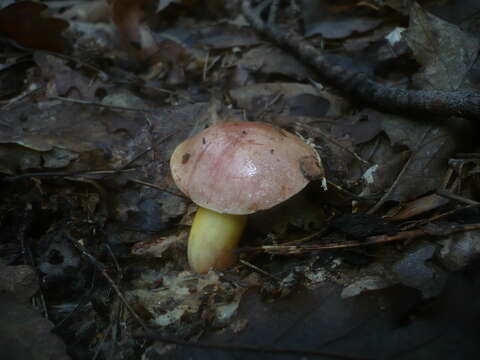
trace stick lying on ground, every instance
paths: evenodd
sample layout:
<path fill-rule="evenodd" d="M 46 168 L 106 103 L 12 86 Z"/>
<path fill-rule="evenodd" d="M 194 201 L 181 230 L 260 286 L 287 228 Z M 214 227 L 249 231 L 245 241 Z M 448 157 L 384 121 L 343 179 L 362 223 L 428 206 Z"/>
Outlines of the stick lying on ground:
<path fill-rule="evenodd" d="M 250 0 L 242 0 L 242 12 L 253 28 L 281 46 L 286 48 L 298 55 L 302 61 L 309 64 L 318 71 L 320 77 L 327 84 L 337 89 L 345 95 L 355 100 L 371 107 L 390 112 L 399 113 L 411 113 L 415 114 L 422 113 L 426 115 L 439 115 L 443 117 L 456 116 L 476 120 L 480 118 L 480 93 L 468 90 L 445 91 L 435 90 L 408 90 L 386 86 L 372 79 L 364 73 L 355 72 L 333 63 L 324 56 L 321 51 L 314 47 L 302 36 L 292 31 L 281 31 L 273 25 L 263 22 L 250 6 Z"/>

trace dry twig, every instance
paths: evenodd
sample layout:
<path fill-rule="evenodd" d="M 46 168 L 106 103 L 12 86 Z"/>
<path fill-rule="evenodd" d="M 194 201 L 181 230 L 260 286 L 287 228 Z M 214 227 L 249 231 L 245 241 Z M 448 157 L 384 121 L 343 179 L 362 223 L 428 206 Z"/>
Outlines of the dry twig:
<path fill-rule="evenodd" d="M 465 90 L 444 91 L 440 90 L 412 90 L 389 87 L 378 82 L 363 73 L 356 72 L 334 63 L 322 54 L 322 52 L 313 46 L 302 36 L 292 31 L 281 31 L 276 27 L 261 20 L 257 14 L 250 6 L 251 0 L 242 0 L 242 6 L 243 14 L 255 29 L 279 45 L 288 49 L 294 53 L 302 60 L 315 68 L 324 82 L 340 91 L 345 95 L 364 104 L 378 109 L 395 113 L 438 115 L 446 117 L 453 116 L 462 117 L 477 120 L 480 116 L 480 92 Z"/>
<path fill-rule="evenodd" d="M 410 240 L 426 236 L 448 236 L 460 232 L 466 232 L 480 229 L 480 224 L 469 224 L 463 225 L 451 224 L 445 225 L 429 224 L 424 227 L 412 230 L 401 231 L 394 235 L 379 235 L 367 237 L 364 241 L 348 241 L 336 243 L 323 244 L 293 245 L 267 245 L 256 247 L 249 247 L 238 249 L 237 252 L 265 252 L 277 255 L 295 255 L 305 253 L 309 253 L 313 251 L 319 251 L 369 246 L 399 241 Z"/>

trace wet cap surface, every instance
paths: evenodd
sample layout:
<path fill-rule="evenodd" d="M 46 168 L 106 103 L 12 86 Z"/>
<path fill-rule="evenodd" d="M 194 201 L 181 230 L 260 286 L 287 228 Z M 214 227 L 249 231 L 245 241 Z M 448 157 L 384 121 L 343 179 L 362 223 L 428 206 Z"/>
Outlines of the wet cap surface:
<path fill-rule="evenodd" d="M 254 122 L 229 122 L 218 124 L 206 129 L 182 143 L 175 150 L 171 158 L 170 164 L 173 178 L 179 188 L 198 205 L 221 213 L 238 214 L 247 214 L 273 207 L 294 195 L 304 188 L 310 180 L 323 177 L 323 171 L 316 151 L 299 137 L 279 128 L 264 123 Z"/>

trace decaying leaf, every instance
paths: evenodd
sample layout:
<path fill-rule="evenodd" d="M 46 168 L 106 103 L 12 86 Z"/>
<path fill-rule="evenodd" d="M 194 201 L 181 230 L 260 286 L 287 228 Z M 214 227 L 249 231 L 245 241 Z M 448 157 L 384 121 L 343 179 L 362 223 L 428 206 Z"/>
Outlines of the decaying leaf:
<path fill-rule="evenodd" d="M 444 175 L 448 166 L 448 160 L 452 155 L 455 148 L 455 138 L 451 131 L 445 128 L 436 126 L 426 123 L 422 123 L 398 116 L 381 114 L 368 110 L 368 116 L 378 117 L 382 122 L 382 128 L 390 139 L 393 146 L 401 145 L 409 149 L 411 154 L 412 159 L 410 160 L 402 178 L 390 193 L 389 200 L 400 201 L 412 200 L 421 195 L 441 187 Z"/>
<path fill-rule="evenodd" d="M 25 48 L 46 50 L 56 52 L 63 52 L 65 42 L 61 34 L 69 25 L 65 20 L 42 16 L 42 12 L 47 9 L 47 5 L 36 2 L 25 1 L 12 4 L 0 10 L 0 34 L 12 40 Z"/>
<path fill-rule="evenodd" d="M 304 80 L 310 78 L 314 78 L 313 72 L 307 67 L 291 55 L 277 47 L 273 47 L 264 45 L 252 49 L 243 54 L 242 58 L 238 63 L 238 65 L 256 72 L 268 75 L 281 75 L 289 77 L 296 80 Z"/>
<path fill-rule="evenodd" d="M 208 322 L 215 326 L 220 326 L 229 322 L 237 311 L 244 289 L 238 288 L 220 280 L 217 274 L 210 272 L 204 276 L 199 276 L 186 272 L 170 273 L 154 272 L 144 272 L 141 279 L 137 279 L 137 289 L 128 291 L 127 296 L 139 306 L 143 307 L 149 311 L 152 318 L 151 323 L 159 327 L 166 328 L 175 325 L 176 331 L 186 330 Z M 153 285 L 156 290 L 149 289 Z"/>
<path fill-rule="evenodd" d="M 480 46 L 480 42 L 475 36 L 463 31 L 457 26 L 441 19 L 429 13 L 414 1 L 410 11 L 410 24 L 406 36 L 409 46 L 413 51 L 416 59 L 422 66 L 422 70 L 415 75 L 415 83 L 419 88 L 452 90 L 457 88 L 464 82 L 466 74 L 471 68 L 477 57 Z"/>
<path fill-rule="evenodd" d="M 97 91 L 102 88 L 104 92 L 107 85 L 98 80 L 92 80 L 88 78 L 80 72 L 73 69 L 67 65 L 67 61 L 53 55 L 37 52 L 34 55 L 34 59 L 37 65 L 40 69 L 45 80 L 48 80 L 47 88 L 50 96 L 71 96 L 75 98 L 86 99 L 96 99 Z"/>

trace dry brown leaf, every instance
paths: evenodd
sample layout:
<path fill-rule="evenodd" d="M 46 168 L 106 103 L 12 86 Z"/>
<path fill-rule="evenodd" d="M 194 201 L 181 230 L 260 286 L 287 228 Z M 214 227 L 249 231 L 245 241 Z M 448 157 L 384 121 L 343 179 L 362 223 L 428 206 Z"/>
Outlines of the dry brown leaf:
<path fill-rule="evenodd" d="M 34 2 L 27 1 L 15 3 L 0 10 L 0 35 L 4 36 L 14 41 L 23 47 L 33 49 L 39 49 L 57 52 L 64 52 L 64 40 L 60 34 L 68 27 L 68 22 L 63 20 L 49 17 L 44 17 L 40 14 L 48 7 L 46 5 Z"/>

